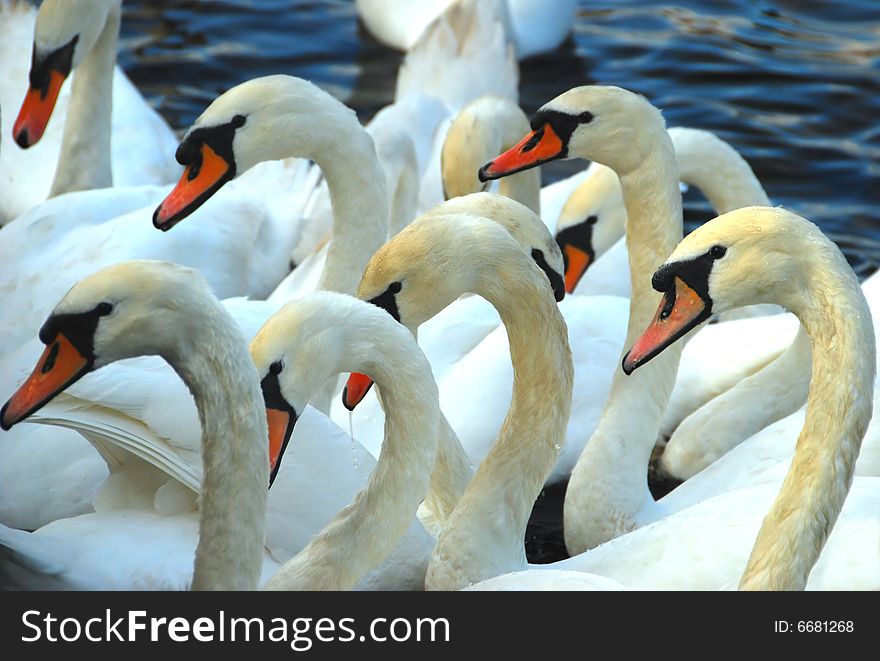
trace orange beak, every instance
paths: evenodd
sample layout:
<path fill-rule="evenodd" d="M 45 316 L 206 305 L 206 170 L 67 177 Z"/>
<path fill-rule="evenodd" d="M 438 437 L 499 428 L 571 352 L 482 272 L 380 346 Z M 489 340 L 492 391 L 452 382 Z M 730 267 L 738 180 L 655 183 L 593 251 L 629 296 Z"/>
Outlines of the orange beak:
<path fill-rule="evenodd" d="M 566 259 L 567 268 L 565 274 L 565 285 L 566 293 L 571 294 L 574 290 L 588 268 L 591 262 L 591 258 L 590 254 L 574 246 L 568 244 L 563 248 L 563 253 Z"/>
<path fill-rule="evenodd" d="M 702 299 L 699 294 L 680 278 L 676 276 L 674 280 L 674 289 L 667 291 L 652 322 L 623 359 L 622 369 L 626 374 L 630 374 L 638 367 L 646 363 L 711 315 L 711 305 Z"/>
<path fill-rule="evenodd" d="M 28 417 L 47 403 L 55 396 L 90 370 L 92 365 L 92 360 L 84 357 L 62 333 L 58 333 L 54 341 L 47 346 L 32 373 L 13 395 L 0 411 L 0 428 L 8 430 L 15 424 Z"/>
<path fill-rule="evenodd" d="M 343 392 L 342 396 L 344 405 L 349 411 L 353 411 L 356 406 L 362 401 L 369 391 L 373 384 L 373 380 L 369 377 L 363 374 L 357 373 L 352 373 L 349 378 Z"/>
<path fill-rule="evenodd" d="M 165 231 L 171 228 L 198 208 L 228 181 L 234 177 L 233 166 L 219 155 L 207 144 L 202 144 L 199 158 L 188 165 L 177 185 L 166 198 L 162 201 L 153 214 L 153 223 L 156 228 Z"/>
<path fill-rule="evenodd" d="M 564 156 L 566 152 L 565 146 L 550 124 L 546 124 L 541 128 L 532 132 L 522 139 L 518 144 L 481 167 L 478 174 L 479 179 L 484 182 L 491 179 L 495 179 L 521 171 Z"/>
<path fill-rule="evenodd" d="M 266 409 L 269 434 L 269 448 L 270 488 L 280 467 L 280 461 L 285 451 L 297 419 L 291 412 L 267 407 Z"/>
<path fill-rule="evenodd" d="M 13 127 L 13 139 L 23 150 L 37 143 L 43 135 L 56 103 L 62 85 L 67 76 L 55 70 L 51 70 L 48 87 L 44 90 L 37 88 L 30 87 L 26 95 L 17 118 Z"/>

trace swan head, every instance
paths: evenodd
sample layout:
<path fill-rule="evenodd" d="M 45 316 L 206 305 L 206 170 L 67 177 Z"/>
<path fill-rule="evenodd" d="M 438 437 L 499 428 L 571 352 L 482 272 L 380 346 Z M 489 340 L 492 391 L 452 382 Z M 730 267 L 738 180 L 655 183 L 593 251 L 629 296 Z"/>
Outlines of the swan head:
<path fill-rule="evenodd" d="M 24 149 L 36 144 L 44 133 L 64 81 L 94 47 L 103 29 L 111 10 L 119 11 L 120 0 L 90 0 L 74 3 L 67 0 L 45 0 L 37 13 L 28 90 L 13 128 L 13 137 L 19 146 Z"/>
<path fill-rule="evenodd" d="M 444 196 L 447 200 L 456 197 L 487 190 L 488 182 L 479 180 L 477 172 L 486 159 L 512 145 L 529 127 L 529 122 L 524 112 L 514 103 L 508 99 L 487 94 L 476 99 L 463 108 L 452 122 L 445 137 L 441 152 L 441 171 Z"/>
<path fill-rule="evenodd" d="M 566 293 L 572 293 L 592 263 L 620 239 L 625 233 L 626 212 L 622 192 L 617 174 L 609 168 L 596 164 L 588 176 L 568 198 L 562 210 L 557 225 L 556 240 L 564 256 L 565 278 Z"/>
<path fill-rule="evenodd" d="M 269 426 L 270 452 L 270 486 L 276 475 L 293 430 L 307 403 L 328 379 L 342 372 L 362 371 L 375 375 L 381 358 L 375 344 L 375 337 L 389 337 L 398 344 L 411 342 L 415 351 L 415 341 L 406 329 L 392 321 L 384 311 L 348 295 L 331 292 L 316 292 L 287 304 L 267 320 L 251 342 L 250 352 L 260 378 Z"/>
<path fill-rule="evenodd" d="M 557 302 L 564 298 L 566 291 L 563 275 L 565 271 L 563 254 L 558 244 L 539 216 L 523 204 L 505 196 L 486 192 L 481 192 L 452 198 L 425 213 L 422 217 L 441 216 L 453 214 L 471 214 L 492 220 L 506 229 L 511 236 L 524 249 L 547 276 Z"/>
<path fill-rule="evenodd" d="M 666 262 L 655 271 L 652 280 L 653 288 L 665 294 L 651 323 L 623 359 L 623 371 L 628 374 L 647 362 L 711 316 L 750 304 L 771 303 L 787 307 L 812 286 L 809 280 L 809 261 L 817 248 L 826 249 L 832 245 L 815 225 L 784 209 L 767 207 L 745 207 L 718 217 L 693 231 L 675 249 Z"/>
<path fill-rule="evenodd" d="M 585 158 L 610 167 L 622 176 L 637 169 L 655 146 L 658 134 L 665 133 L 665 124 L 659 111 L 644 97 L 622 88 L 610 86 L 584 86 L 569 90 L 541 107 L 531 119 L 531 132 L 512 148 L 482 166 L 478 174 L 481 181 L 499 178 L 558 159 L 573 157 Z"/>
<path fill-rule="evenodd" d="M 120 359 L 152 354 L 168 357 L 172 349 L 168 340 L 170 334 L 185 335 L 188 312 L 206 297 L 213 297 L 206 282 L 193 270 L 166 262 L 142 260 L 120 263 L 98 271 L 72 287 L 57 305 L 40 330 L 39 338 L 47 346 L 32 373 L 0 410 L 0 427 L 6 430 L 35 412 L 87 373 Z"/>
<path fill-rule="evenodd" d="M 186 132 L 176 152 L 176 159 L 185 169 L 177 185 L 155 210 L 152 223 L 159 229 L 168 230 L 199 207 L 229 181 L 261 162 L 288 158 L 296 147 L 299 156 L 316 160 L 322 147 L 332 137 L 332 126 L 342 115 L 357 121 L 354 112 L 309 81 L 286 75 L 273 75 L 254 79 L 237 85 L 215 99 Z"/>
<path fill-rule="evenodd" d="M 487 291 L 496 287 L 504 289 L 505 269 L 528 266 L 522 247 L 500 223 L 471 213 L 448 213 L 444 215 L 430 212 L 418 218 L 396 235 L 374 254 L 367 266 L 357 291 L 357 297 L 379 307 L 414 334 L 420 325 L 434 316 L 463 294 L 469 292 L 485 296 Z M 350 411 L 363 399 L 373 382 L 364 374 L 352 373 L 343 396 L 343 403 Z M 459 204 L 468 198 L 456 198 L 440 206 Z M 557 264 L 563 260 L 556 249 Z M 493 196 L 517 204 L 501 196 Z M 474 195 L 492 195 L 487 192 Z"/>

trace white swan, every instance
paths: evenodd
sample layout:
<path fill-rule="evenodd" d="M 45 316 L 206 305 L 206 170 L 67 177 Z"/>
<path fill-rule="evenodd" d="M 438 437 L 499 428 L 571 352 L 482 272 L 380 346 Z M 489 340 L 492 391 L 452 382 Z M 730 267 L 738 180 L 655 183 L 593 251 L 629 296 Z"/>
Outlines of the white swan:
<path fill-rule="evenodd" d="M 322 292 L 288 303 L 265 323 L 251 343 L 251 353 L 262 379 L 261 384 L 268 409 L 271 456 L 276 471 L 296 421 L 309 399 L 329 377 L 344 371 L 363 371 L 373 375 L 383 396 L 387 415 L 383 450 L 366 486 L 353 501 L 267 583 L 266 589 L 350 589 L 367 572 L 387 556 L 412 523 L 417 510 L 426 493 L 436 457 L 439 416 L 438 392 L 430 374 L 430 366 L 410 334 L 380 309 L 344 295 Z M 292 525 L 288 520 L 278 525 Z"/>
<path fill-rule="evenodd" d="M 377 251 L 366 270 L 357 295 L 378 304 L 403 324 L 413 329 L 468 290 L 488 299 L 500 313 L 511 339 L 511 354 L 518 374 L 513 383 L 513 403 L 497 444 L 478 469 L 441 533 L 426 577 L 426 587 L 438 587 L 438 563 L 458 572 L 457 560 L 448 558 L 452 548 L 461 546 L 470 535 L 480 536 L 479 548 L 465 554 L 472 559 L 498 568 L 492 575 L 502 572 L 510 552 L 524 563 L 523 539 L 531 506 L 555 460 L 571 406 L 573 371 L 565 324 L 546 277 L 503 227 L 487 219 L 466 214 L 416 220 Z M 515 449 L 509 436 L 517 429 L 535 445 L 545 449 L 543 466 L 527 460 L 528 448 Z M 531 495 L 514 487 L 520 479 L 530 483 L 538 480 Z M 540 392 L 534 389 L 533 383 L 541 383 Z M 484 492 L 491 483 L 491 493 Z"/>
<path fill-rule="evenodd" d="M 557 299 L 563 295 L 562 258 L 553 238 L 533 212 L 512 199 L 488 193 L 477 193 L 468 196 L 453 198 L 417 219 L 422 222 L 443 222 L 444 217 L 454 214 L 483 217 L 501 225 L 544 272 Z M 486 332 L 498 324 L 498 314 L 485 300 L 475 296 L 464 296 L 437 315 L 438 324 L 424 323 L 418 333 L 419 343 L 431 363 L 434 376 L 438 379 L 456 370 L 455 362 L 472 350 Z M 437 533 L 447 515 L 451 512 L 472 475 L 472 463 L 483 457 L 474 444 L 475 432 L 483 429 L 478 420 L 466 420 L 450 427 L 445 416 L 441 421 L 440 452 L 426 507 L 432 514 L 421 519 Z M 331 409 L 331 418 L 344 429 L 350 425 L 356 438 L 375 456 L 379 456 L 382 440 L 383 416 L 379 401 L 373 394 L 364 397 L 370 381 L 362 376 L 349 379 L 343 401 L 335 400 Z M 486 405 L 496 407 L 486 383 L 476 390 L 472 382 L 457 393 L 449 390 L 441 396 L 441 401 L 450 395 L 461 396 L 465 391 Z M 498 381 L 493 374 L 486 374 L 488 381 Z M 498 430 L 489 429 L 488 433 L 493 436 Z M 409 328 L 416 335 L 416 327 Z M 460 415 L 450 410 L 450 415 Z"/>
<path fill-rule="evenodd" d="M 121 70 L 114 67 L 120 18 L 120 0 L 103 0 L 86 4 L 48 0 L 42 3 L 38 13 L 30 3 L 4 0 L 0 5 L 0 60 L 3 64 L 3 74 L 0 78 L 0 104 L 8 109 L 1 132 L 7 137 L 14 137 L 25 150 L 8 142 L 0 155 L 0 224 L 6 223 L 50 196 L 79 189 L 166 183 L 177 177 L 179 170 L 172 159 L 177 139 L 163 119 L 151 108 Z M 46 97 L 27 87 L 29 83 L 46 87 Z M 73 85 L 63 85 L 64 79 L 73 71 Z M 24 105 L 18 117 L 12 112 L 25 98 Z M 32 50 L 36 58 L 31 69 Z"/>
<path fill-rule="evenodd" d="M 509 37 L 515 45 L 519 59 L 557 48 L 566 37 L 571 29 L 577 4 L 576 0 L 561 0 L 548 9 L 547 4 L 534 0 L 501 0 L 497 6 L 499 20 L 503 21 Z M 415 44 L 427 26 L 452 5 L 456 4 L 461 0 L 432 0 L 413 3 L 403 0 L 356 0 L 358 14 L 371 34 L 385 45 L 400 50 L 408 50 Z"/>
<path fill-rule="evenodd" d="M 370 482 L 363 486 L 373 465 L 366 455 L 363 477 L 351 478 L 352 448 L 333 427 L 309 409 L 300 417 L 289 458 L 270 495 L 267 517 L 269 526 L 263 562 L 263 580 L 277 571 L 278 563 L 304 548 L 284 576 L 274 580 L 285 588 L 348 588 L 362 579 L 359 588 L 420 587 L 432 539 L 415 525 L 385 564 L 365 577 L 368 568 L 386 556 L 409 525 L 424 493 L 433 461 L 438 411 L 436 389 L 426 373 L 427 365 L 408 333 L 375 308 L 341 295 L 318 293 L 289 305 L 263 329 L 255 344 L 258 361 L 272 351 L 282 352 L 288 370 L 283 391 L 304 398 L 323 382 L 322 373 L 332 368 L 322 364 L 315 370 L 314 352 L 325 355 L 344 345 L 353 367 L 375 366 L 378 353 L 385 357 L 406 390 L 399 404 L 412 415 L 402 424 L 389 420 L 390 429 L 417 438 L 401 451 L 400 440 L 389 439 L 389 452 L 379 463 Z M 191 511 L 191 492 L 171 475 L 154 469 L 154 482 L 148 483 L 138 462 L 126 457 L 129 471 L 115 474 L 102 493 L 103 508 L 95 514 L 59 520 L 31 535 L 6 529 L 0 530 L 0 543 L 27 559 L 23 564 L 42 568 L 23 585 L 88 589 L 179 589 L 188 583 L 187 567 L 191 568 L 197 515 Z M 383 494 L 393 495 L 401 535 L 391 534 L 386 524 L 379 537 L 364 521 Z M 165 550 L 160 563 L 131 552 L 131 524 L 143 526 Z M 133 429 L 132 442 L 144 431 L 120 414 L 102 430 L 99 417 L 84 418 L 78 428 L 113 438 L 112 433 Z M 156 267 L 143 268 L 133 262 L 107 271 L 131 288 L 130 274 L 146 279 Z M 411 481 L 409 506 L 389 484 L 402 469 Z M 136 445 L 115 444 L 110 440 L 110 456 L 121 460 Z M 313 479 L 314 472 L 334 474 L 335 482 L 331 491 Z M 309 541 L 362 487 L 364 492 L 314 539 Z M 201 480 L 197 469 L 184 484 L 197 490 Z M 325 455 L 343 458 L 350 470 L 340 470 Z M 358 565 L 351 562 L 350 547 L 354 543 L 362 553 Z M 374 340 L 353 342 L 368 327 Z M 294 385 L 287 383 L 292 372 L 305 369 Z M 147 504 L 138 507 L 138 489 L 143 489 Z M 345 560 L 332 567 L 329 558 L 336 553 Z M 392 523 L 391 510 L 382 508 L 385 524 Z M 416 478 L 419 456 L 423 465 L 421 482 Z M 268 378 L 263 379 L 264 395 L 271 395 Z M 164 283 L 185 287 L 182 277 Z M 395 445 L 402 456 L 396 459 L 392 454 Z M 181 400 L 180 386 L 171 394 Z M 183 408 L 183 418 L 191 418 L 190 410 Z M 289 580 L 292 573 L 301 574 L 298 581 Z M 346 535 L 353 538 L 344 550 Z M 167 305 L 154 296 L 152 303 Z"/>
<path fill-rule="evenodd" d="M 779 482 L 752 486 L 716 496 L 562 562 L 530 568 L 548 572 L 564 583 L 566 576 L 556 570 L 590 572 L 637 589 L 722 589 L 739 584 L 742 589 L 874 589 L 880 586 L 880 559 L 876 552 L 880 531 L 875 509 L 880 503 L 880 479 L 857 477 L 850 492 L 853 465 L 871 414 L 876 355 L 870 313 L 855 277 L 839 250 L 815 226 L 784 210 L 754 207 L 732 212 L 701 227 L 684 240 L 654 277 L 654 283 L 667 293 L 649 330 L 639 339 L 623 363 L 627 371 L 647 361 L 714 312 L 759 302 L 783 304 L 796 312 L 808 330 L 815 348 L 809 410 L 789 474 L 780 488 Z M 438 558 L 441 537 L 428 574 L 443 578 L 438 587 L 462 587 L 474 579 L 502 573 L 522 561 L 514 544 L 498 545 L 499 533 L 488 524 L 498 520 L 497 510 L 462 527 L 444 558 Z M 499 475 L 469 501 L 475 512 L 506 490 L 521 488 L 525 513 L 530 506 L 524 487 L 530 482 L 530 497 L 537 495 L 542 479 L 528 470 L 546 464 L 553 447 L 533 442 L 531 435 L 516 435 L 519 446 L 531 446 L 532 455 L 518 464 L 518 485 L 509 485 L 509 475 Z M 474 586 L 505 590 L 520 585 L 519 573 Z M 443 534 L 451 537 L 459 514 L 457 509 Z M 493 558 L 479 551 L 495 549 Z"/>
<path fill-rule="evenodd" d="M 192 580 L 192 589 L 252 589 L 257 586 L 262 568 L 268 468 L 267 426 L 257 374 L 239 329 L 210 293 L 206 283 L 191 271 L 167 263 L 133 262 L 108 268 L 77 284 L 57 305 L 39 333 L 47 346 L 33 373 L 0 410 L 0 425 L 5 430 L 33 413 L 63 389 L 89 372 L 117 360 L 145 354 L 159 354 L 169 361 L 194 394 L 202 426 L 202 446 L 204 465 L 198 541 Z"/>
<path fill-rule="evenodd" d="M 805 423 L 798 440 L 798 446 L 782 488 L 763 524 L 740 585 L 750 589 L 802 589 L 839 514 L 851 484 L 860 446 L 873 412 L 873 389 L 876 372 L 876 347 L 870 309 L 855 276 L 839 249 L 813 224 L 787 211 L 763 207 L 749 207 L 724 215 L 690 234 L 651 279 L 654 287 L 666 294 L 654 320 L 624 358 L 623 368 L 627 373 L 640 366 L 715 312 L 751 303 L 778 303 L 796 314 L 809 335 L 812 347 L 812 371 Z"/>
<path fill-rule="evenodd" d="M 481 178 L 496 178 L 561 157 L 579 156 L 600 162 L 618 172 L 627 213 L 626 230 L 631 242 L 629 254 L 633 295 L 629 302 L 627 343 L 631 343 L 656 310 L 657 294 L 650 289 L 649 274 L 670 253 L 683 234 L 678 169 L 673 147 L 660 112 L 642 97 L 620 88 L 590 86 L 572 89 L 541 107 L 531 121 L 533 131 L 516 146 L 482 167 Z M 680 345 L 673 354 L 663 354 L 664 367 L 653 365 L 634 382 L 615 370 L 609 395 L 597 427 L 585 426 L 573 429 L 586 444 L 572 472 L 566 494 L 565 534 L 570 553 L 578 552 L 636 527 L 633 520 L 647 501 L 653 502 L 647 487 L 647 465 L 674 380 L 680 354 Z M 573 325 L 572 338 L 580 335 Z"/>

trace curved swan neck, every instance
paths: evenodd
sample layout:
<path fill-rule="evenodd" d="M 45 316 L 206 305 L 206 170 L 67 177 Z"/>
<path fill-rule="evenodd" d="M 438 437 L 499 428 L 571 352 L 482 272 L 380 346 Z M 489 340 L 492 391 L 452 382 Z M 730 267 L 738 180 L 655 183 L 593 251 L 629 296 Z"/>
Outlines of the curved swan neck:
<path fill-rule="evenodd" d="M 438 445 L 436 461 L 424 505 L 430 511 L 435 523 L 435 529 L 442 529 L 459 502 L 474 473 L 474 469 L 460 441 L 445 416 L 441 412 L 438 433 Z"/>
<path fill-rule="evenodd" d="M 535 501 L 557 458 L 570 412 L 573 383 L 573 366 L 565 323 L 555 303 L 547 281 L 530 259 L 504 261 L 492 276 L 483 281 L 473 290 L 495 305 L 507 330 L 514 373 L 512 401 L 497 441 L 478 469 L 440 536 L 429 566 L 426 585 L 433 588 L 456 589 L 498 574 L 519 569 L 525 564 L 524 539 L 527 522 Z"/>
<path fill-rule="evenodd" d="M 181 344 L 166 358 L 193 394 L 202 427 L 203 476 L 200 497 L 199 542 L 196 551 L 192 590 L 254 590 L 258 585 L 263 563 L 265 517 L 268 480 L 268 429 L 258 375 L 247 350 L 247 344 L 236 324 L 219 302 L 212 302 L 213 309 L 202 315 L 191 314 L 192 324 L 176 333 Z"/>
<path fill-rule="evenodd" d="M 850 486 L 861 443 L 872 414 L 876 348 L 870 309 L 855 277 L 839 250 L 823 237 L 824 246 L 819 250 L 804 251 L 805 282 L 793 283 L 783 300 L 778 301 L 797 315 L 810 338 L 812 347 L 812 373 L 804 426 L 799 436 L 793 460 L 776 500 L 763 522 L 740 584 L 742 590 L 804 590 L 809 575 L 841 510 Z"/>
<path fill-rule="evenodd" d="M 324 269 L 318 288 L 354 295 L 369 258 L 384 242 L 387 236 L 390 210 L 384 173 L 379 162 L 372 139 L 351 111 L 324 116 L 322 123 L 327 131 L 326 146 L 313 155 L 313 160 L 317 163 L 327 180 L 333 214 L 333 231 Z"/>
<path fill-rule="evenodd" d="M 669 130 L 677 155 L 681 180 L 700 189 L 719 215 L 749 205 L 771 206 L 766 193 L 749 165 L 734 148 L 710 132 L 693 129 L 674 128 Z"/>
<path fill-rule="evenodd" d="M 628 377 L 618 368 L 613 378 L 609 397 L 598 425 L 575 466 L 565 499 L 566 544 L 573 555 L 635 527 L 635 518 L 640 509 L 653 502 L 647 487 L 647 465 L 676 377 L 682 346 L 680 342 Z M 661 295 L 651 288 L 651 275 L 682 239 L 682 205 L 678 185 L 678 169 L 672 142 L 664 130 L 655 132 L 655 143 L 638 168 L 620 177 L 627 217 L 626 224 L 632 292 L 625 348 L 630 347 L 650 322 L 659 304 Z"/>
<path fill-rule="evenodd" d="M 111 152 L 112 92 L 118 37 L 122 10 L 118 4 L 110 9 L 105 25 L 94 47 L 74 72 L 58 164 L 49 197 L 73 191 L 112 187 Z"/>
<path fill-rule="evenodd" d="M 426 359 L 412 346 L 401 344 L 391 337 L 377 336 L 361 355 L 371 354 L 370 360 L 357 365 L 346 365 L 346 371 L 362 370 L 371 374 L 382 393 L 386 413 L 385 434 L 380 456 L 365 488 L 296 556 L 285 564 L 263 588 L 271 590 L 348 590 L 386 557 L 414 519 L 419 504 L 424 499 L 437 451 L 436 443 L 439 415 L 438 393 Z"/>

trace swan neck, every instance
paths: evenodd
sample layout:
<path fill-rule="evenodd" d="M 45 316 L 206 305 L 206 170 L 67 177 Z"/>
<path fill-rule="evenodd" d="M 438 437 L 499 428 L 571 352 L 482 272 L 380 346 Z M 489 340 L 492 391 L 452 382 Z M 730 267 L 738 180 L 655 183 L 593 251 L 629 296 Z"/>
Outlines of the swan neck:
<path fill-rule="evenodd" d="M 265 411 L 257 373 L 247 350 L 247 344 L 234 321 L 218 302 L 210 315 L 210 323 L 199 323 L 194 317 L 182 346 L 172 355 L 166 357 L 193 394 L 202 427 L 203 476 L 200 497 L 199 541 L 196 551 L 192 589 L 197 590 L 256 590 L 262 570 L 268 477 L 268 432 Z"/>
<path fill-rule="evenodd" d="M 440 528 L 444 525 L 459 502 L 468 484 L 473 477 L 474 469 L 464 448 L 445 416 L 441 412 L 438 434 L 438 446 L 436 463 L 431 476 L 431 481 L 425 501 L 425 506 L 431 513 Z"/>
<path fill-rule="evenodd" d="M 350 590 L 368 572 L 386 558 L 414 520 L 417 509 L 425 496 L 436 457 L 439 410 L 439 395 L 427 362 L 413 346 L 405 346 L 388 337 L 382 337 L 361 355 L 372 354 L 368 360 L 356 365 L 346 365 L 346 371 L 364 370 L 371 374 L 381 392 L 386 414 L 385 433 L 380 456 L 366 486 L 299 554 L 285 564 L 264 587 L 271 590 Z"/>
<path fill-rule="evenodd" d="M 526 563 L 524 544 L 526 526 L 534 504 L 558 456 L 570 413 L 573 382 L 573 366 L 566 325 L 542 274 L 530 260 L 509 260 L 474 291 L 488 300 L 496 307 L 507 331 L 514 374 L 511 405 L 496 442 L 477 470 L 441 535 L 429 566 L 426 586 L 441 589 L 457 589 L 492 576 L 524 568 Z"/>
<path fill-rule="evenodd" d="M 324 268 L 318 288 L 354 295 L 362 275 L 371 256 L 386 241 L 390 212 L 385 176 L 378 159 L 373 140 L 351 112 L 335 122 L 327 141 L 327 147 L 313 157 L 327 180 L 333 215 L 333 228 Z"/>
<path fill-rule="evenodd" d="M 541 187 L 540 168 L 536 167 L 501 179 L 498 190 L 500 194 L 523 204 L 540 216 L 540 191 Z"/>
<path fill-rule="evenodd" d="M 681 181 L 697 187 L 701 190 L 719 215 L 747 206 L 771 206 L 769 198 L 749 165 L 735 149 L 712 134 L 707 132 L 678 129 L 683 135 L 683 139 L 674 140 L 678 157 Z"/>
<path fill-rule="evenodd" d="M 637 526 L 636 519 L 642 508 L 654 506 L 647 484 L 647 466 L 676 377 L 683 343 L 676 343 L 628 377 L 620 368 L 615 370 L 609 396 L 598 425 L 586 446 L 572 474 L 565 501 L 566 542 L 570 553 L 579 553 Z M 672 252 L 682 237 L 682 205 L 678 185 L 678 168 L 671 141 L 664 130 L 653 149 L 643 160 L 639 168 L 620 177 L 627 214 L 626 228 L 632 289 L 625 352 L 649 325 L 662 296 L 651 287 L 652 274 Z"/>
<path fill-rule="evenodd" d="M 111 151 L 112 94 L 114 71 L 122 9 L 118 5 L 111 8 L 104 26 L 95 45 L 74 73 L 58 163 L 49 196 L 52 197 L 74 191 L 112 187 Z"/>
<path fill-rule="evenodd" d="M 805 269 L 812 287 L 793 287 L 794 295 L 783 301 L 799 318 L 810 339 L 812 350 L 812 371 L 804 426 L 799 435 L 793 460 L 779 493 L 761 527 L 740 584 L 740 589 L 779 590 L 800 590 L 805 588 L 809 575 L 838 517 L 851 484 L 861 444 L 872 414 L 876 348 L 870 309 L 856 278 L 837 249 L 827 239 L 825 251 L 804 250 Z"/>

